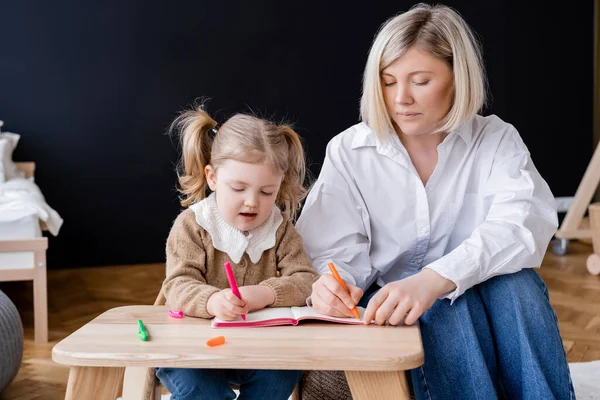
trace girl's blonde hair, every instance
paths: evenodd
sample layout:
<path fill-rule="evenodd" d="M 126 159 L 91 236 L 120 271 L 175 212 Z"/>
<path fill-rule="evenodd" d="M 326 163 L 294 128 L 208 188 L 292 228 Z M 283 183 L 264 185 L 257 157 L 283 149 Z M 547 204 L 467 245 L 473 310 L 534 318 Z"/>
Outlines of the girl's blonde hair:
<path fill-rule="evenodd" d="M 275 123 L 249 115 L 237 114 L 232 117 L 216 130 L 217 124 L 200 105 L 183 112 L 173 121 L 170 132 L 179 131 L 182 150 L 182 155 L 178 171 L 179 190 L 183 196 L 181 200 L 182 206 L 187 207 L 205 198 L 208 186 L 205 174 L 205 167 L 210 164 L 216 171 L 224 161 L 230 159 L 248 163 L 266 163 L 274 167 L 284 175 L 275 203 L 286 217 L 294 219 L 307 192 L 304 186 L 305 172 L 305 163 L 304 152 L 300 137 L 289 125 Z"/>
<path fill-rule="evenodd" d="M 375 38 L 368 57 L 363 80 L 363 93 L 360 106 L 361 118 L 376 133 L 380 140 L 386 141 L 394 130 L 391 119 L 387 111 L 383 97 L 381 72 L 404 54 L 409 48 L 416 46 L 447 62 L 453 71 L 454 89 L 452 106 L 445 118 L 441 122 L 435 132 L 445 132 L 453 130 L 476 115 L 486 103 L 486 81 L 480 46 L 470 28 L 458 13 L 449 7 L 441 5 L 432 6 L 422 3 L 412 7 L 409 11 L 393 17 L 384 23 Z"/>

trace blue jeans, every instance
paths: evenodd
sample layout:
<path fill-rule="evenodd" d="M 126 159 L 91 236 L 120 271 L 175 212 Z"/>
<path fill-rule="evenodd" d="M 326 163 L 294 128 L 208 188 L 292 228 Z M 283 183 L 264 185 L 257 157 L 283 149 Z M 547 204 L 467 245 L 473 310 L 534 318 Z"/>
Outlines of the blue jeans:
<path fill-rule="evenodd" d="M 236 395 L 229 385 L 232 384 L 240 387 L 240 400 L 288 400 L 301 376 L 303 371 L 287 370 L 237 370 L 209 369 L 157 368 L 156 375 L 171 394 L 171 400 L 222 400 L 235 399 Z"/>
<path fill-rule="evenodd" d="M 549 302 L 546 285 L 535 270 L 528 268 L 516 273 L 494 277 L 468 290 L 451 305 L 449 300 L 438 300 L 419 320 L 425 356 L 425 365 L 411 371 L 412 387 L 417 400 L 444 399 L 575 399 L 574 393 L 565 353 L 559 332 L 557 318 Z M 359 304 L 365 306 L 375 292 L 367 292 Z"/>

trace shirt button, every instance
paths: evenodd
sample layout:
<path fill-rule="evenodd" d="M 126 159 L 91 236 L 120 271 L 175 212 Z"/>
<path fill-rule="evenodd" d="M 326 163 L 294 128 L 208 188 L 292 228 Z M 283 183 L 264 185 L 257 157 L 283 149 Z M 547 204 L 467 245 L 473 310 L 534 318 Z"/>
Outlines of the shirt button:
<path fill-rule="evenodd" d="M 243 231 L 243 233 L 246 237 L 247 236 L 249 235 L 249 231 Z"/>
<path fill-rule="evenodd" d="M 244 260 L 242 260 L 239 264 L 240 267 L 243 268 L 246 266 L 246 261 Z"/>

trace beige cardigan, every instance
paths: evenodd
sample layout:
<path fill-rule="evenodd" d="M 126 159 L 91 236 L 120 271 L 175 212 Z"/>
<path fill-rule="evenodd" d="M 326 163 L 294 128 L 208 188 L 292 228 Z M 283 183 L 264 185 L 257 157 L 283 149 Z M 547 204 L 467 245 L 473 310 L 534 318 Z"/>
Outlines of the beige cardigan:
<path fill-rule="evenodd" d="M 295 229 L 291 221 L 284 219 L 276 233 L 276 243 L 274 247 L 264 251 L 258 263 L 253 264 L 246 252 L 238 264 L 234 263 L 227 254 L 214 248 L 209 233 L 197 223 L 193 210 L 187 209 L 178 216 L 173 225 L 167 240 L 166 251 L 166 276 L 158 298 L 155 304 L 160 305 L 168 304 L 171 308 L 181 310 L 187 315 L 205 318 L 213 318 L 206 310 L 207 299 L 213 294 L 230 286 L 223 266 L 224 262 L 230 261 L 238 286 L 264 285 L 273 289 L 275 293 L 275 301 L 270 307 L 281 307 L 302 306 L 311 292 L 312 285 L 318 276 L 304 250 L 301 237 Z"/>

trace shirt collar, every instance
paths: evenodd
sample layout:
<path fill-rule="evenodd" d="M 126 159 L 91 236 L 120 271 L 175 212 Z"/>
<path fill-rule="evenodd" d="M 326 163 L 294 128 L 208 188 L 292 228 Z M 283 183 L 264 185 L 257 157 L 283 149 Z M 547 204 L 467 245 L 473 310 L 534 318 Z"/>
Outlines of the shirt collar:
<path fill-rule="evenodd" d="M 250 231 L 244 232 L 234 227 L 225 221 L 218 209 L 215 193 L 211 193 L 208 197 L 201 201 L 189 207 L 194 211 L 197 223 L 208 232 L 211 237 L 214 248 L 227 254 L 235 264 L 239 263 L 244 253 L 248 253 L 251 260 L 254 264 L 259 262 L 263 252 L 275 246 L 276 242 L 276 234 L 279 227 L 283 221 L 283 217 L 278 207 L 274 206 L 270 215 L 264 223 Z"/>
<path fill-rule="evenodd" d="M 464 140 L 466 145 L 470 147 L 473 135 L 472 122 L 473 121 L 464 123 L 454 130 L 449 133 L 452 134 L 456 134 Z"/>
<path fill-rule="evenodd" d="M 352 143 L 352 149 L 363 147 L 376 147 L 380 143 L 374 131 L 366 124 L 366 123 L 362 122 L 356 126 L 356 132 L 353 138 Z"/>
<path fill-rule="evenodd" d="M 392 143 L 386 143 L 388 144 L 381 143 L 374 131 L 365 123 L 363 122 L 357 125 L 357 130 L 352 141 L 352 150 L 362 147 L 384 147 Z M 470 122 L 461 124 L 457 129 L 450 131 L 449 136 L 455 134 L 462 138 L 469 147 L 472 139 L 472 127 Z"/>

